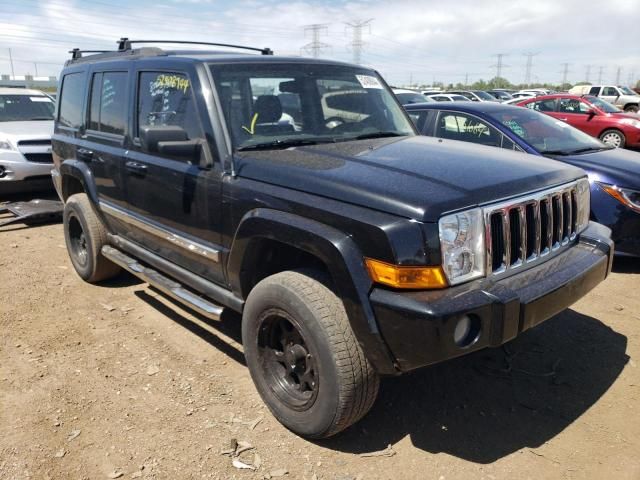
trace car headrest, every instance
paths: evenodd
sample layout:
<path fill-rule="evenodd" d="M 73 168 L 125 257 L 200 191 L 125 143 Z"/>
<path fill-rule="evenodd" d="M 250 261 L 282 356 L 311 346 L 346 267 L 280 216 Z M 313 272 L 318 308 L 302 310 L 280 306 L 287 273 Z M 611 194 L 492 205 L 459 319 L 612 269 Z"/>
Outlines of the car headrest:
<path fill-rule="evenodd" d="M 257 123 L 275 123 L 279 121 L 282 116 L 283 110 L 280 100 L 275 95 L 264 95 L 257 98 L 254 104 L 254 113 L 258 113 Z"/>

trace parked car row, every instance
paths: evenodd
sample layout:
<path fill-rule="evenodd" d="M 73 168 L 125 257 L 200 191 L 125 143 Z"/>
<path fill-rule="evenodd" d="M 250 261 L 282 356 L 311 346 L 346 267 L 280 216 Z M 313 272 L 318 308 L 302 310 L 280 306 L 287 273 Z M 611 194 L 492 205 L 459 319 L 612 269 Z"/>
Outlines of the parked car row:
<path fill-rule="evenodd" d="M 591 219 L 611 227 L 616 247 L 616 253 L 640 257 L 640 153 L 609 146 L 571 126 L 567 123 L 538 112 L 538 108 L 525 108 L 500 104 L 466 102 L 445 105 L 439 104 L 413 104 L 405 107 L 420 132 L 424 135 L 502 148 L 550 158 L 584 169 L 589 176 L 591 195 Z M 552 101 L 558 104 L 564 99 L 575 101 L 573 96 L 546 96 L 525 102 L 526 106 Z M 558 115 L 557 109 L 552 115 Z"/>

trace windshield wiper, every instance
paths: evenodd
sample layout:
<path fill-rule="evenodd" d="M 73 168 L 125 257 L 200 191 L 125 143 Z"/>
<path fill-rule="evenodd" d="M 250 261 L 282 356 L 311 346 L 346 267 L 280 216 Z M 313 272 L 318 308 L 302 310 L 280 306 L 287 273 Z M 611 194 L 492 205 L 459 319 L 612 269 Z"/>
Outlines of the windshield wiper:
<path fill-rule="evenodd" d="M 297 139 L 275 140 L 267 142 L 245 145 L 237 148 L 237 151 L 257 150 L 280 149 L 288 148 L 295 146 L 314 145 L 322 143 L 333 143 L 336 141 L 332 138 L 317 138 L 313 139 Z"/>
<path fill-rule="evenodd" d="M 409 135 L 405 133 L 396 132 L 392 131 L 380 131 L 378 132 L 369 133 L 365 134 L 362 134 L 352 138 L 349 138 L 349 140 L 358 140 L 369 139 L 389 137 L 403 137 Z"/>
<path fill-rule="evenodd" d="M 612 146 L 605 146 L 601 147 L 590 147 L 582 148 L 572 151 L 571 154 L 575 154 L 591 152 L 606 150 L 610 150 L 614 148 L 616 148 Z"/>
<path fill-rule="evenodd" d="M 565 156 L 569 155 L 575 152 L 572 152 L 564 150 L 544 150 L 540 152 L 544 155 L 558 155 Z"/>

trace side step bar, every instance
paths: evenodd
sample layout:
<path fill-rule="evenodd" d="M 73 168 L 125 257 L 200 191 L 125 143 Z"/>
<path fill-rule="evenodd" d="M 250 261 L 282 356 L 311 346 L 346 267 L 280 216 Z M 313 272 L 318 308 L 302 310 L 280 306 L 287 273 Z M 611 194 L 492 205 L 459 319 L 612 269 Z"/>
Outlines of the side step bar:
<path fill-rule="evenodd" d="M 102 255 L 108 259 L 172 298 L 186 305 L 206 317 L 215 320 L 219 320 L 224 308 L 216 305 L 186 289 L 179 283 L 148 267 L 141 264 L 133 258 L 115 248 L 106 245 L 101 248 Z"/>

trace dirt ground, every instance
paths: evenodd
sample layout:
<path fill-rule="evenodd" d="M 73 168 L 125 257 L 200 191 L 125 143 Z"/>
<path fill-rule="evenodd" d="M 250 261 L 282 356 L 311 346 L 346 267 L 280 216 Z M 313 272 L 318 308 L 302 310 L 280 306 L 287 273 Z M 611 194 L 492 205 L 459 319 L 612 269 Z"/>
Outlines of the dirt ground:
<path fill-rule="evenodd" d="M 310 442 L 295 436 L 277 423 L 262 403 L 253 386 L 243 358 L 238 317 L 231 314 L 214 323 L 186 311 L 127 274 L 100 287 L 84 283 L 77 277 L 68 259 L 60 224 L 27 228 L 13 227 L 0 233 L 0 479 L 203 478 L 226 479 L 257 479 L 270 478 L 353 480 L 378 479 L 640 479 L 640 293 L 640 262 L 619 261 L 612 275 L 579 303 L 501 349 L 487 350 L 402 377 L 383 380 L 380 395 L 371 413 L 356 426 L 328 441 Z M 246 464 L 261 464 L 257 470 L 238 470 L 224 452 L 234 439 L 254 446 L 239 457 Z"/>

